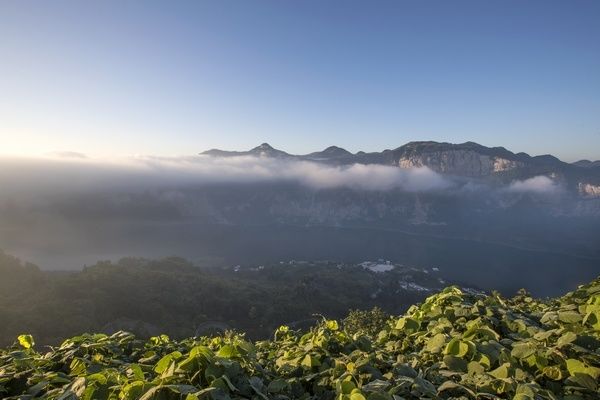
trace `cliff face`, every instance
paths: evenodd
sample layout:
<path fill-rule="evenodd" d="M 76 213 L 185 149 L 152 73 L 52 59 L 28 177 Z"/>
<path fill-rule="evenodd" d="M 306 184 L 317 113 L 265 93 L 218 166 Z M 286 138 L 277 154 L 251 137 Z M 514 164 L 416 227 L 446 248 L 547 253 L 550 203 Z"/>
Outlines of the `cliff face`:
<path fill-rule="evenodd" d="M 428 153 L 415 154 L 399 157 L 397 165 L 402 168 L 408 168 L 426 166 L 437 172 L 448 174 L 473 177 L 487 176 L 497 172 L 503 172 L 524 166 L 523 162 L 517 161 L 495 156 L 486 155 L 470 150 L 444 150 Z"/>
<path fill-rule="evenodd" d="M 580 194 L 585 197 L 594 198 L 600 198 L 600 185 L 595 185 L 588 183 L 579 183 L 578 185 L 578 189 Z"/>

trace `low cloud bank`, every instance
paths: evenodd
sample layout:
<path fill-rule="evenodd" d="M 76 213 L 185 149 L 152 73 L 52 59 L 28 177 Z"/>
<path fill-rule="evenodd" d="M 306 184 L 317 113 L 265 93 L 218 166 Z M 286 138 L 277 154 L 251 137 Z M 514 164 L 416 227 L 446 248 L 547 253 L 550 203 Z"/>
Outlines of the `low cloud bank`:
<path fill-rule="evenodd" d="M 559 185 L 554 182 L 553 180 L 546 176 L 540 175 L 527 179 L 514 181 L 509 185 L 507 190 L 511 192 L 520 193 L 552 194 L 558 192 L 560 189 Z"/>
<path fill-rule="evenodd" d="M 102 160 L 89 158 L 82 154 L 62 152 L 42 158 L 0 158 L 0 199 L 7 198 L 19 199 L 21 194 L 30 199 L 36 196 L 40 200 L 80 193 L 109 193 L 172 189 L 182 189 L 210 184 L 241 184 L 286 182 L 297 183 L 313 189 L 329 189 L 346 187 L 357 190 L 376 191 L 400 190 L 407 192 L 430 192 L 450 190 L 457 193 L 518 194 L 527 193 L 541 195 L 561 193 L 561 186 L 547 176 L 537 176 L 523 180 L 517 180 L 501 188 L 494 188 L 486 184 L 468 181 L 462 183 L 443 176 L 426 167 L 404 169 L 393 166 L 356 164 L 348 166 L 333 166 L 315 162 L 248 156 L 222 158 L 207 156 L 168 157 L 140 156 Z"/>
<path fill-rule="evenodd" d="M 297 182 L 313 188 L 322 189 L 342 187 L 348 187 L 361 190 L 381 190 L 400 189 L 412 192 L 446 189 L 451 184 L 445 178 L 426 167 L 410 169 L 402 169 L 391 166 L 354 164 L 350 166 L 338 167 L 312 162 L 247 156 L 224 158 L 216 158 L 208 156 L 187 158 L 142 158 L 135 160 L 144 164 L 153 171 L 167 176 L 175 181 L 198 183 L 236 182 L 241 183 L 249 182 L 288 181 Z"/>
<path fill-rule="evenodd" d="M 179 157 L 135 157 L 101 161 L 78 156 L 60 154 L 41 159 L 8 158 L 0 159 L 0 184 L 4 188 L 3 192 L 58 192 L 100 190 L 107 189 L 132 190 L 174 186 L 197 185 L 216 183 L 249 183 L 282 181 L 297 182 L 316 189 L 347 187 L 359 190 L 373 191 L 399 189 L 410 192 L 433 191 L 448 188 L 452 183 L 427 167 L 404 169 L 391 166 L 373 165 L 332 166 L 311 162 L 246 156 L 229 158 L 215 158 L 207 156 Z"/>

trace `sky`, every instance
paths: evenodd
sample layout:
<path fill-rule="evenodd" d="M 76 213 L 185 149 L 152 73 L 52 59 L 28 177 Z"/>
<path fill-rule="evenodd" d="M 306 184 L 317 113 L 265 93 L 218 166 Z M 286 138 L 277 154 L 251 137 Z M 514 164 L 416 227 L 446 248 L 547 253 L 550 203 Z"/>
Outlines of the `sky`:
<path fill-rule="evenodd" d="M 553 154 L 566 161 L 600 158 L 600 2 L 592 0 L 468 1 L 125 1 L 0 1 L 0 154 L 39 155 L 54 152 L 77 152 L 97 156 L 148 154 L 167 156 L 193 154 L 211 148 L 245 150 L 265 142 L 291 153 L 309 153 L 335 144 L 352 151 L 379 151 L 415 140 L 468 141 L 536 154 Z"/>

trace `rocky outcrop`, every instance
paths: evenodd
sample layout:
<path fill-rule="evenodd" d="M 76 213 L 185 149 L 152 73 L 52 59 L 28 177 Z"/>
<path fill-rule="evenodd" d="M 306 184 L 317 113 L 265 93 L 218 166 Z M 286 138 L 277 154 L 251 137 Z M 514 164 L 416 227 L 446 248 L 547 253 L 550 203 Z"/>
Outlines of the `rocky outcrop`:
<path fill-rule="evenodd" d="M 508 171 L 523 166 L 522 162 L 482 154 L 468 150 L 449 150 L 437 152 L 417 154 L 400 158 L 397 165 L 402 168 L 420 167 L 425 166 L 439 173 L 473 177 L 487 176 L 493 173 Z"/>
<path fill-rule="evenodd" d="M 594 184 L 580 182 L 578 185 L 579 194 L 585 197 L 598 198 L 600 198 L 600 185 L 592 185 Z"/>

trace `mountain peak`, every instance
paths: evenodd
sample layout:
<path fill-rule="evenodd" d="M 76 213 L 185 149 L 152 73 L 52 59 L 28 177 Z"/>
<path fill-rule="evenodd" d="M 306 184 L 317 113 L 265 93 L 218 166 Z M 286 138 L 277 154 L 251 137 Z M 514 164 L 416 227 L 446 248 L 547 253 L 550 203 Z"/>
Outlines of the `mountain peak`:
<path fill-rule="evenodd" d="M 217 157 L 223 157 L 246 156 L 251 155 L 255 156 L 257 155 L 261 156 L 278 157 L 288 157 L 289 154 L 280 150 L 275 149 L 272 146 L 265 142 L 247 151 L 228 151 L 217 149 L 213 149 L 199 153 L 202 155 L 207 155 Z"/>
<path fill-rule="evenodd" d="M 336 146 L 330 146 L 325 149 L 321 151 L 311 153 L 303 157 L 309 160 L 328 162 L 329 161 L 339 162 L 341 158 L 344 159 L 354 156 L 350 152 L 340 147 Z"/>
<path fill-rule="evenodd" d="M 274 150 L 274 148 L 270 145 L 267 143 L 265 142 L 252 149 L 252 151 L 263 151 Z"/>
<path fill-rule="evenodd" d="M 262 157 L 264 156 L 269 157 L 277 157 L 282 158 L 292 157 L 288 153 L 274 148 L 272 146 L 265 142 L 247 152 L 247 154 L 254 155 L 258 155 Z"/>
<path fill-rule="evenodd" d="M 351 153 L 345 149 L 337 146 L 329 146 L 320 153 L 324 155 L 335 156 L 349 156 L 353 154 Z"/>

